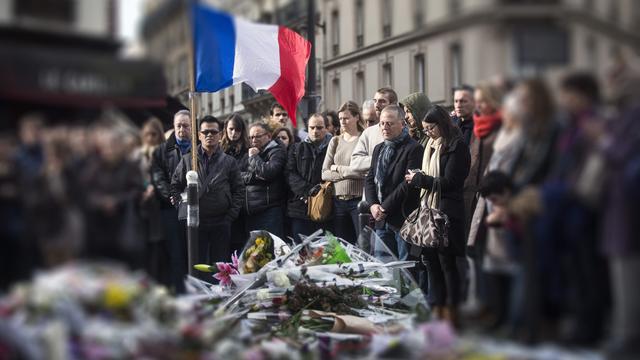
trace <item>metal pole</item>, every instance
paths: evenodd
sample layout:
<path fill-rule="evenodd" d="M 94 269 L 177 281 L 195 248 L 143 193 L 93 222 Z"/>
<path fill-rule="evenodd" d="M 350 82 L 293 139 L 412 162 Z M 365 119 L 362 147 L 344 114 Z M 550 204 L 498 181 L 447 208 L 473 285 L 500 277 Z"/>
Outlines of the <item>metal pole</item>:
<path fill-rule="evenodd" d="M 311 45 L 310 59 L 308 65 L 308 74 L 306 95 L 308 100 L 308 116 L 316 112 L 315 96 L 316 86 L 316 64 L 315 41 L 315 0 L 308 0 L 307 17 L 307 38 Z"/>
<path fill-rule="evenodd" d="M 371 248 L 370 239 L 365 239 L 361 236 L 365 226 L 368 226 L 370 218 L 370 209 L 369 204 L 363 200 L 359 202 L 357 207 L 358 211 L 359 232 L 358 237 L 358 244 L 361 249 L 367 253 L 371 254 Z"/>
<path fill-rule="evenodd" d="M 194 43 L 194 38 L 191 26 L 193 22 L 191 15 L 191 1 L 185 2 L 185 17 L 189 20 L 185 22 L 188 44 L 190 92 L 189 93 L 191 122 L 191 141 L 192 145 L 191 150 L 191 170 L 187 175 L 187 202 L 188 206 L 187 229 L 187 240 L 189 275 L 196 276 L 196 271 L 193 266 L 198 262 L 198 236 L 199 216 L 198 177 L 197 173 L 198 169 L 197 152 L 197 132 L 196 111 L 195 96 Z"/>
<path fill-rule="evenodd" d="M 192 170 L 187 173 L 187 218 L 188 258 L 189 274 L 195 277 L 196 271 L 194 267 L 199 261 L 198 244 L 199 211 L 198 190 L 198 173 Z"/>

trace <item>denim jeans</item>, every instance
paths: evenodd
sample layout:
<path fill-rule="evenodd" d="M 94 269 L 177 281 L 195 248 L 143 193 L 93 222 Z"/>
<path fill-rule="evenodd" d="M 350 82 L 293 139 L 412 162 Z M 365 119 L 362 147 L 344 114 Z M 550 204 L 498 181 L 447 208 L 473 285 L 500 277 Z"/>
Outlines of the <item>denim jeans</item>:
<path fill-rule="evenodd" d="M 284 233 L 283 224 L 284 218 L 282 208 L 283 207 L 277 206 L 266 209 L 262 213 L 247 215 L 246 220 L 247 232 L 250 232 L 254 230 L 264 230 L 284 239 Z"/>
<path fill-rule="evenodd" d="M 341 200 L 334 197 L 334 219 L 333 223 L 336 235 L 337 236 L 355 245 L 358 234 L 358 212 L 357 208 L 358 204 L 361 200 L 361 197 L 349 200 Z"/>
<path fill-rule="evenodd" d="M 399 230 L 395 230 L 391 229 L 389 225 L 385 223 L 384 228 L 380 229 L 376 229 L 376 233 L 387 247 L 391 250 L 392 254 L 400 260 L 407 260 L 408 256 L 408 249 L 405 242 L 400 235 Z M 380 249 L 376 248 L 374 251 L 374 256 L 377 258 L 382 260 L 386 255 Z"/>

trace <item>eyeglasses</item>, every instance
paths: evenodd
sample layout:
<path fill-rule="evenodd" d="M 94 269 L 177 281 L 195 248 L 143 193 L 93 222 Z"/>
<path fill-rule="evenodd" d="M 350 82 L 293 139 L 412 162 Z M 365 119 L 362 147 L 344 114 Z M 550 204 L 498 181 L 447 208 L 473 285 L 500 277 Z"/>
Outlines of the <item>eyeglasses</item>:
<path fill-rule="evenodd" d="M 209 135 L 210 134 L 214 136 L 220 133 L 220 131 L 218 130 L 203 130 L 199 132 L 205 136 L 205 137 Z"/>
<path fill-rule="evenodd" d="M 251 140 L 260 138 L 266 135 L 267 135 L 267 133 L 263 133 L 261 134 L 250 136 L 249 137 Z"/>
<path fill-rule="evenodd" d="M 437 124 L 433 124 L 432 126 L 425 127 L 424 130 L 425 133 L 429 133 L 434 131 L 437 126 Z"/>

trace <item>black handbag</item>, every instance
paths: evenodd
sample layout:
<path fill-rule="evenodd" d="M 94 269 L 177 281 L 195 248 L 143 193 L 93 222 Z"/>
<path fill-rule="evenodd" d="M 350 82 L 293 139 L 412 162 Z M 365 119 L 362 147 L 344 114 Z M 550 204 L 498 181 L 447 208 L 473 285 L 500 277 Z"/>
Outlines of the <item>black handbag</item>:
<path fill-rule="evenodd" d="M 425 192 L 421 198 L 420 206 L 409 214 L 406 218 L 400 230 L 400 234 L 404 241 L 416 246 L 434 248 L 445 247 L 449 246 L 448 231 L 450 224 L 448 216 L 438 209 L 430 207 L 428 201 L 421 201 L 429 193 Z M 439 207 L 440 203 L 441 189 L 439 178 L 434 178 L 433 184 L 431 192 L 437 194 Z"/>

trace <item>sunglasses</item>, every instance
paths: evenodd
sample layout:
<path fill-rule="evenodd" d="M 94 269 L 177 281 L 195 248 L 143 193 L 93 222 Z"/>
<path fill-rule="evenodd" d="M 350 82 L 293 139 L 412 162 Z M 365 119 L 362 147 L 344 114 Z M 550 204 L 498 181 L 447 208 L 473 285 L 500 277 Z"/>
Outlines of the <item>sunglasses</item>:
<path fill-rule="evenodd" d="M 220 133 L 220 131 L 218 130 L 203 130 L 199 132 L 205 136 L 205 137 L 209 135 L 210 134 L 214 136 Z"/>

